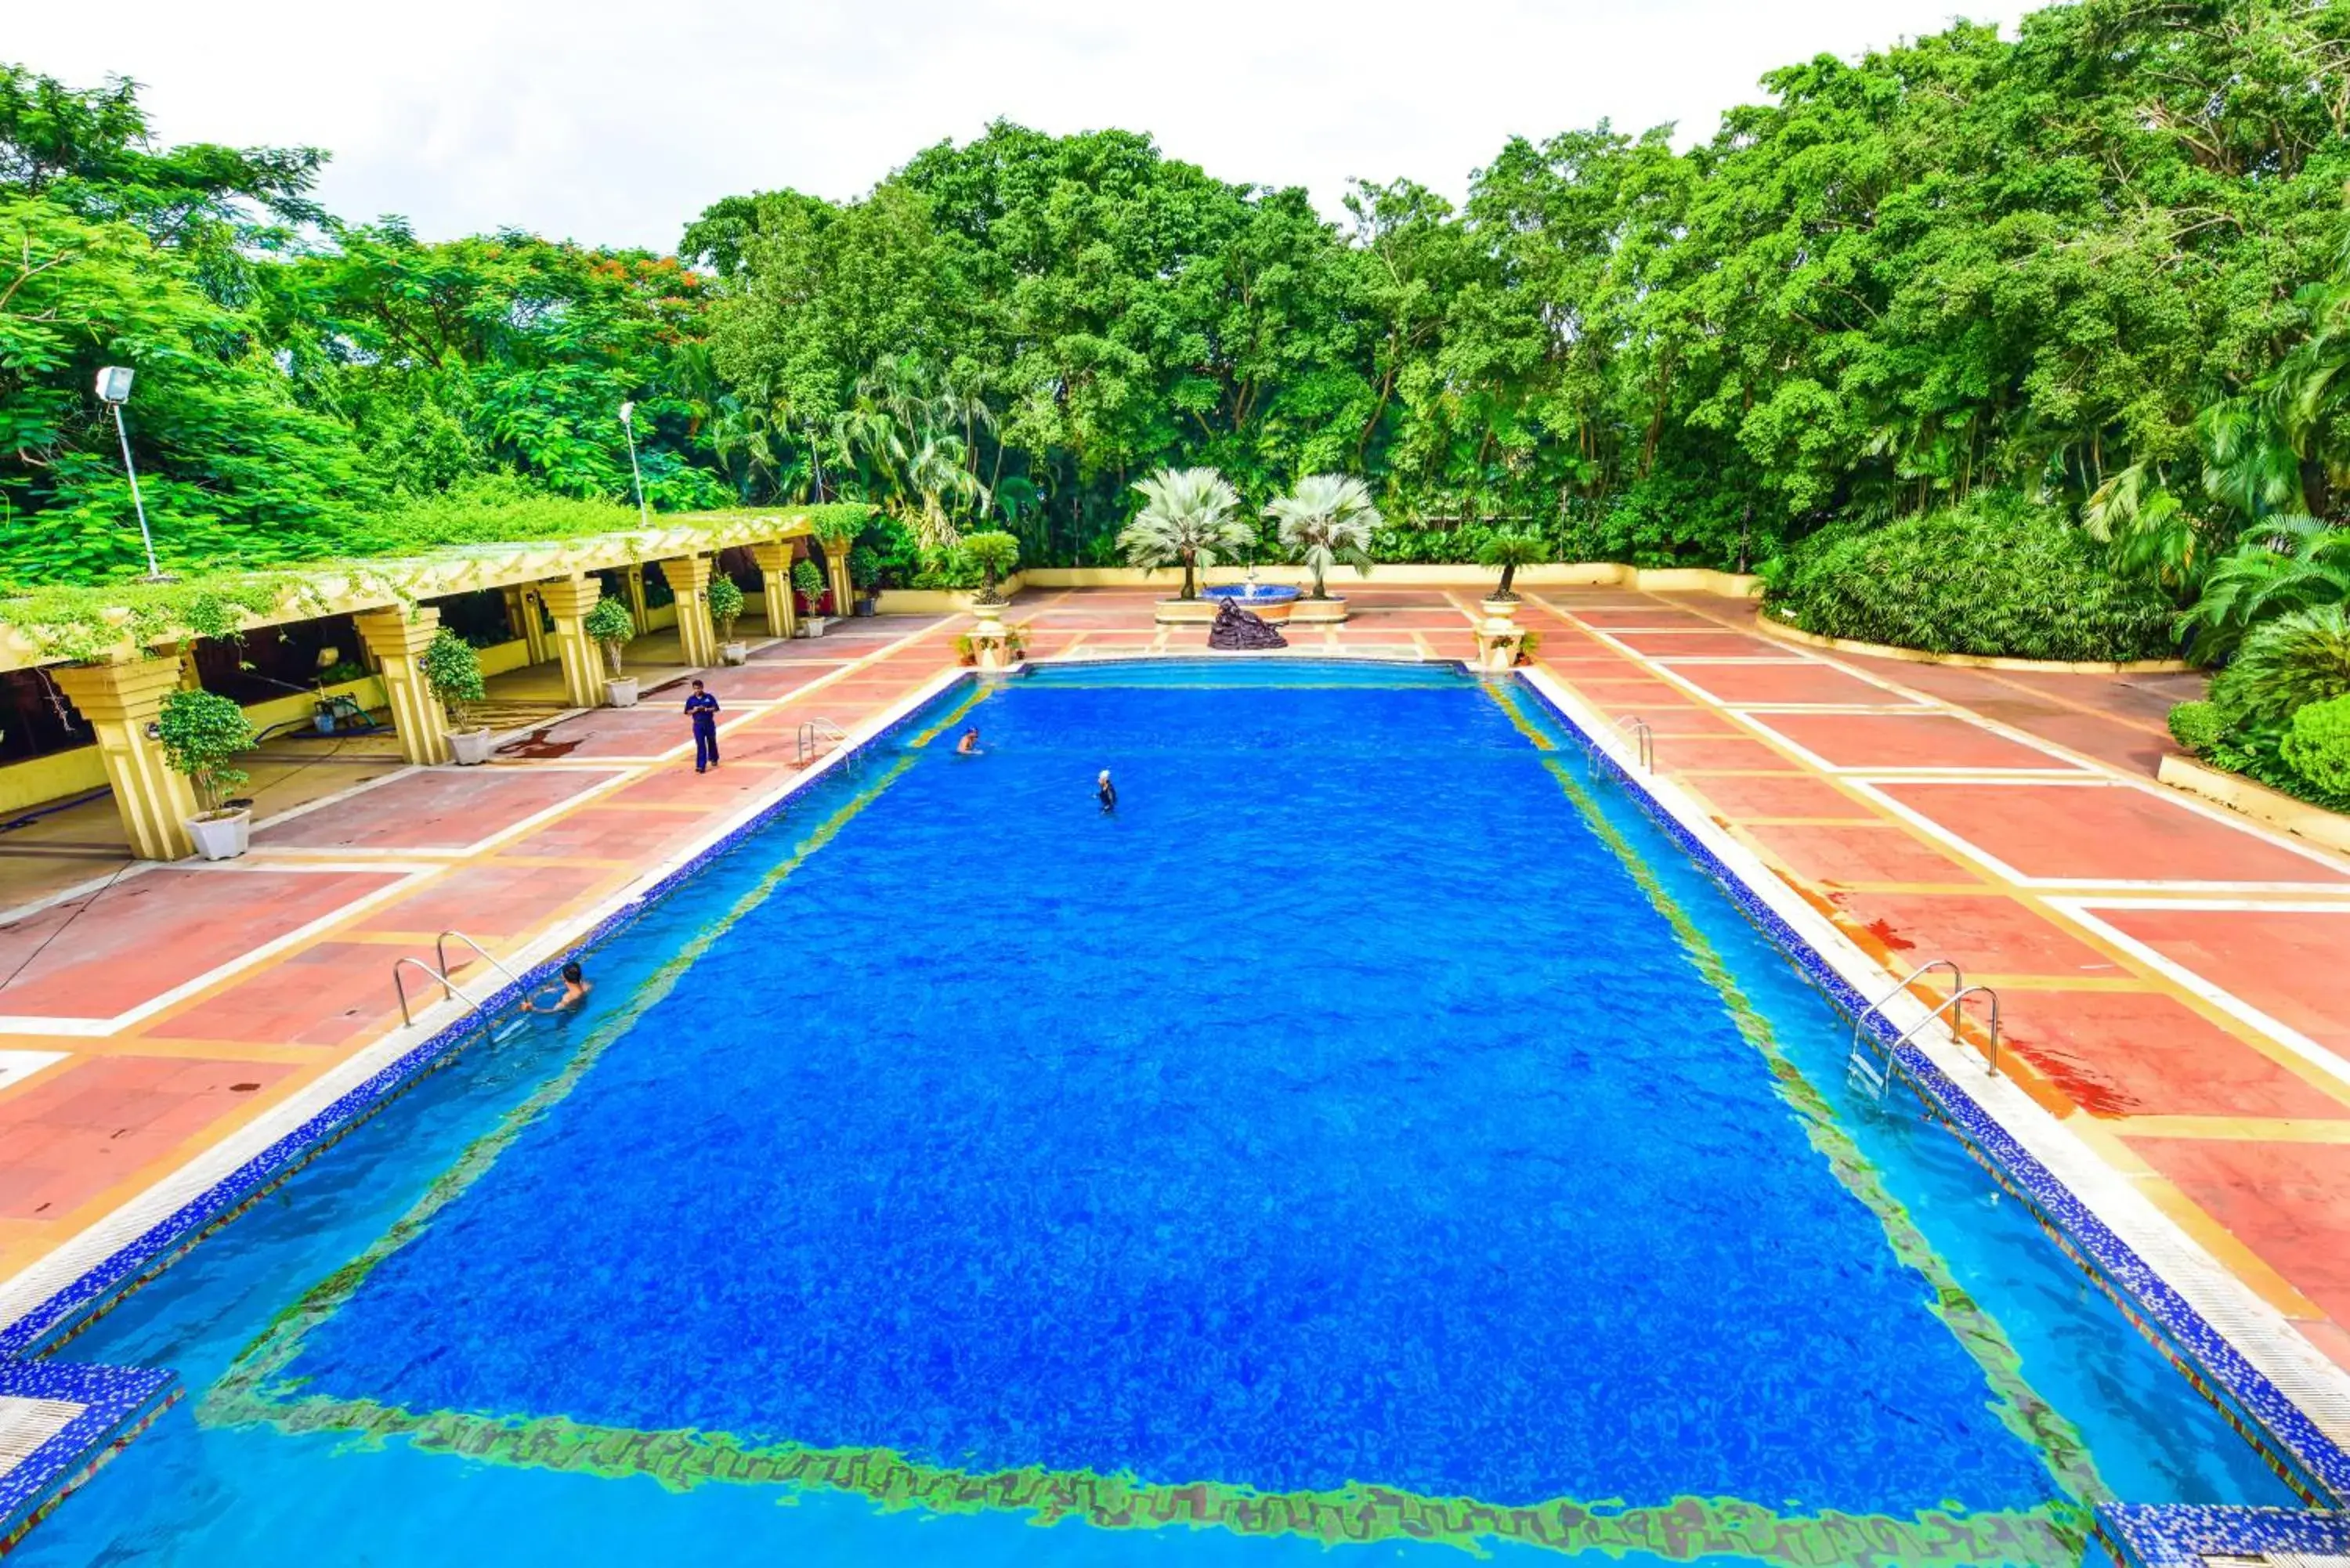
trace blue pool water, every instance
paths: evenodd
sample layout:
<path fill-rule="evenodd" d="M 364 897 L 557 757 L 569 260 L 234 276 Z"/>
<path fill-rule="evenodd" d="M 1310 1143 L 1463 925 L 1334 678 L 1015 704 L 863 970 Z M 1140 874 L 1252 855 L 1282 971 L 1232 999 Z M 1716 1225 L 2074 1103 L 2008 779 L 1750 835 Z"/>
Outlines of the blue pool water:
<path fill-rule="evenodd" d="M 1225 664 L 1032 672 L 978 701 L 983 754 L 960 759 L 912 724 L 589 957 L 597 989 L 584 1015 L 468 1053 L 73 1343 L 74 1358 L 178 1366 L 192 1394 L 27 1540 L 26 1563 L 441 1561 L 458 1529 L 484 1561 L 964 1562 L 1303 1561 L 1314 1540 L 1233 1529 L 1032 1528 L 1033 1508 L 938 1505 L 941 1473 L 1046 1472 L 1054 1483 L 1347 1496 L 1350 1487 L 1515 1508 L 1568 1501 L 1606 1515 L 1698 1499 L 1788 1517 L 2057 1516 L 2082 1500 L 2290 1501 L 2260 1463 L 1939 1127 L 1846 1102 L 1838 1019 L 1625 797 L 1587 774 L 1552 721 L 1450 671 L 1408 667 Z M 881 1451 L 932 1507 L 874 1486 L 679 1483 L 662 1453 L 754 1457 L 808 1449 Z M 1350 1551 L 1383 1560 L 1450 1549 L 1392 1539 Z M 1120 784 L 1114 816 L 1091 798 L 1099 767 Z"/>

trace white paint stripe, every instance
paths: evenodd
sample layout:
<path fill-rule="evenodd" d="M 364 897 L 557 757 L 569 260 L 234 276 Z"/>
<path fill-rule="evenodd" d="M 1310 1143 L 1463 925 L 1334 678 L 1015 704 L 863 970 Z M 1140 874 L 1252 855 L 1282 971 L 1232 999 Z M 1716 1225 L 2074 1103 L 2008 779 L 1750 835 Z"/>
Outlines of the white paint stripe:
<path fill-rule="evenodd" d="M 112 1035 L 216 983 L 300 944 L 407 891 L 427 872 L 411 872 L 378 889 L 342 905 L 234 959 L 165 991 L 120 1013 L 101 1018 L 20 1015 L 0 1016 L 0 1033 L 97 1037 Z M 380 871 L 382 867 L 343 867 L 334 869 Z M 284 870 L 321 871 L 328 867 L 287 867 Z"/>
<path fill-rule="evenodd" d="M 2350 914 L 2350 905 L 2291 904 L 2237 900 L 2205 900 L 2116 898 L 2056 898 L 2047 901 L 2084 926 L 2198 997 L 2206 1000 L 2334 1078 L 2350 1084 L 2350 1063 L 2329 1048 L 2140 940 L 2129 935 L 2095 913 L 2099 909 L 2172 909 Z"/>

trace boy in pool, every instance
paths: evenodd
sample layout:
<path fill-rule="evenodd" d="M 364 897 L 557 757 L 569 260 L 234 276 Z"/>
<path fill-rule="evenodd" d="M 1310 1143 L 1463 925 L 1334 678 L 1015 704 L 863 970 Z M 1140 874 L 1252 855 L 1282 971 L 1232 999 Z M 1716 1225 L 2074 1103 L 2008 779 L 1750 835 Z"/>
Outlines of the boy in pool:
<path fill-rule="evenodd" d="M 1102 815 L 1114 814 L 1118 801 L 1118 793 L 1112 781 L 1110 772 L 1105 769 L 1097 776 L 1097 796 Z"/>
<path fill-rule="evenodd" d="M 960 738 L 956 747 L 956 754 L 967 756 L 977 754 L 978 749 L 979 731 L 975 725 L 967 729 Z"/>
<path fill-rule="evenodd" d="M 543 1006 L 526 998 L 522 1005 L 528 1012 L 566 1012 L 585 1002 L 591 989 L 591 984 L 585 980 L 582 964 L 575 960 L 565 963 L 560 971 L 562 993 L 556 1001 Z"/>

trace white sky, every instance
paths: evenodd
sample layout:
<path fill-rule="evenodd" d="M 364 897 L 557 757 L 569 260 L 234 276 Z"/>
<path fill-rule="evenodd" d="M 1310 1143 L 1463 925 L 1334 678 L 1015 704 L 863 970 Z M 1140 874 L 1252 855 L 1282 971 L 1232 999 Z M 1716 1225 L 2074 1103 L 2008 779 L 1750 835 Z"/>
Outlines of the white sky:
<path fill-rule="evenodd" d="M 1458 200 L 1470 174 L 1513 132 L 1538 138 L 1607 118 L 1627 130 L 1674 120 L 1683 143 L 1710 133 L 1725 106 L 1758 99 L 1762 72 L 1824 52 L 1846 57 L 1943 27 L 1959 13 L 2012 29 L 2026 6 L 2013 1 L 1794 0 L 1363 0 L 1348 7 L 1277 0 L 1187 0 L 1140 6 L 1112 0 L 791 0 L 764 5 L 737 0 L 108 0 L 94 5 L 10 5 L 0 56 L 83 86 L 113 72 L 136 78 L 163 140 L 319 145 L 335 155 L 320 191 L 329 209 L 354 220 L 400 212 L 432 238 L 510 225 L 592 242 L 669 248 L 702 206 L 725 194 L 789 186 L 837 199 L 861 192 L 925 144 L 972 137 L 997 115 L 1055 133 L 1114 125 L 1153 132 L 1162 150 L 1226 180 L 1307 186 L 1330 216 L 1348 179 L 1410 176 Z"/>

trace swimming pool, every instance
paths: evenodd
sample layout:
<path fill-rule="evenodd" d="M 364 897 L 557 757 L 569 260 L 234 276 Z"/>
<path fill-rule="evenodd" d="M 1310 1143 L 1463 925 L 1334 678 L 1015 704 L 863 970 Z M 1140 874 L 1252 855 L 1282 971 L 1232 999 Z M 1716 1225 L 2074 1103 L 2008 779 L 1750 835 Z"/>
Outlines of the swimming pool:
<path fill-rule="evenodd" d="M 1385 1560 L 1478 1544 L 1512 1554 L 2056 1563 L 2077 1560 L 2092 1501 L 2290 1503 L 2282 1484 L 1939 1127 L 1846 1094 L 1845 1024 L 1710 880 L 1524 697 L 1439 667 L 1229 662 L 1038 670 L 997 688 L 959 687 L 597 949 L 586 1014 L 470 1051 L 71 1343 L 72 1359 L 177 1367 L 191 1394 L 26 1541 L 27 1563 L 444 1559 L 864 1563 L 1290 1561 L 1344 1539 Z M 983 731 L 980 757 L 931 742 L 967 722 Z M 1121 787 L 1114 816 L 1090 793 L 1103 765 Z"/>

